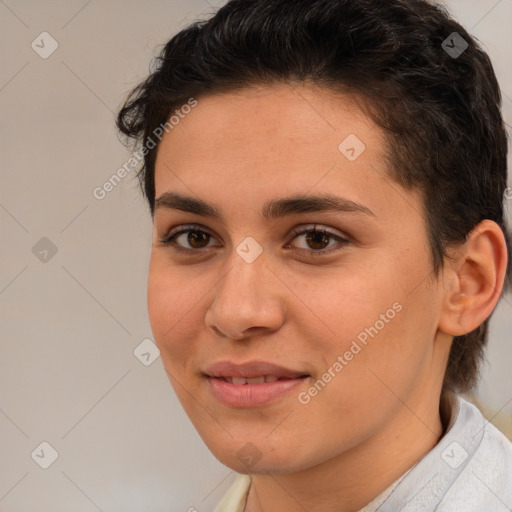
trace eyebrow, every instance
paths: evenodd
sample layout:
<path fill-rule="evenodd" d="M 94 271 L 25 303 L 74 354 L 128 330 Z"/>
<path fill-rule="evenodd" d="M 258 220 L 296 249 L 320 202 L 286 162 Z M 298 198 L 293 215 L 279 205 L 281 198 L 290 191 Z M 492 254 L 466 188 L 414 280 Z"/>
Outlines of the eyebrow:
<path fill-rule="evenodd" d="M 375 216 L 374 212 L 365 206 L 345 198 L 329 194 L 322 194 L 318 195 L 298 195 L 271 200 L 265 203 L 262 209 L 262 216 L 266 219 L 275 219 L 297 214 L 332 211 L 358 213 Z M 174 209 L 218 220 L 224 222 L 220 209 L 198 198 L 187 196 L 172 192 L 165 192 L 155 200 L 155 212 L 160 209 Z"/>

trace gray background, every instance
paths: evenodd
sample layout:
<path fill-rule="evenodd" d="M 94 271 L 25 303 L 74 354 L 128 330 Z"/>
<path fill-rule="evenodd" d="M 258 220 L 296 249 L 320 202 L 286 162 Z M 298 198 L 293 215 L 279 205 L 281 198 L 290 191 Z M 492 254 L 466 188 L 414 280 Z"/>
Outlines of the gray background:
<path fill-rule="evenodd" d="M 160 0 L 133 2 L 70 0 L 34 1 L 0 1 L 1 64 L 0 69 L 1 176 L 0 199 L 1 255 L 0 285 L 1 333 L 0 374 L 0 512 L 187 511 L 193 507 L 200 512 L 211 510 L 235 476 L 208 452 L 175 398 L 159 358 L 147 367 L 132 353 L 143 340 L 152 337 L 146 313 L 146 280 L 151 241 L 150 220 L 132 172 L 101 201 L 91 193 L 128 160 L 128 151 L 118 142 L 113 118 L 128 90 L 144 77 L 159 45 L 198 16 L 205 17 L 223 2 Z M 449 0 L 448 5 L 458 19 L 481 40 L 492 57 L 503 92 L 505 119 L 512 125 L 511 0 Z M 477 398 L 492 421 L 511 435 L 512 385 L 510 376 L 512 315 L 511 295 L 505 297 L 492 322 L 488 360 Z M 58 43 L 58 49 L 45 60 L 30 46 L 34 40 L 39 52 L 49 51 L 51 43 L 47 36 L 37 37 L 46 30 Z M 38 466 L 51 459 L 51 450 L 38 446 L 45 440 L 58 452 L 58 458 L 47 470 Z"/>

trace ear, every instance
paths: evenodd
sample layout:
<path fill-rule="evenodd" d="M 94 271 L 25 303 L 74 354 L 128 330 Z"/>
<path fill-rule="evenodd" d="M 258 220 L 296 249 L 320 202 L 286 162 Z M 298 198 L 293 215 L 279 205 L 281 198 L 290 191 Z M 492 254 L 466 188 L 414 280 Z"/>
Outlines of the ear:
<path fill-rule="evenodd" d="M 471 332 L 484 322 L 492 313 L 500 297 L 503 288 L 507 265 L 507 249 L 505 237 L 501 229 L 494 221 L 484 220 L 477 225 L 471 232 L 466 242 L 457 247 L 445 263 L 444 276 L 445 292 L 439 325 L 439 329 L 447 334 L 454 336 L 460 336 Z"/>

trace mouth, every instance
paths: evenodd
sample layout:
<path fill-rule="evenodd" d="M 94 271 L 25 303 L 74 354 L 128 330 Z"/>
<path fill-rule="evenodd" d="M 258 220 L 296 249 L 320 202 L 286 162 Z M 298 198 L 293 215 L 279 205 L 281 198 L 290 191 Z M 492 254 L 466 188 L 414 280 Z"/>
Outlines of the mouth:
<path fill-rule="evenodd" d="M 203 373 L 203 377 L 207 379 L 213 396 L 223 405 L 233 408 L 248 408 L 265 406 L 282 398 L 296 388 L 304 384 L 310 375 L 305 372 L 297 371 L 270 363 L 264 362 L 250 362 L 238 364 L 225 361 L 217 363 L 211 366 Z"/>
<path fill-rule="evenodd" d="M 229 376 L 230 377 L 217 377 L 231 384 L 238 385 L 257 384 L 275 382 L 279 380 L 291 380 L 286 377 L 279 377 L 275 375 L 264 375 L 266 376 L 261 376 L 249 378 Z"/>

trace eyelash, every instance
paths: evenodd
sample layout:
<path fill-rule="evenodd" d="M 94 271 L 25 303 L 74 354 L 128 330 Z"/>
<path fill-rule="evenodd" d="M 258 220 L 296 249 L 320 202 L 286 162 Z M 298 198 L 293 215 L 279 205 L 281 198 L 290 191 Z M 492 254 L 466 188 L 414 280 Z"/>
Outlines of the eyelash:
<path fill-rule="evenodd" d="M 299 236 L 309 233 L 321 234 L 339 242 L 337 245 L 342 247 L 331 249 L 323 249 L 319 250 L 307 249 L 295 249 L 299 252 L 308 252 L 310 256 L 322 256 L 340 250 L 349 243 L 349 240 L 341 237 L 326 229 L 317 229 L 315 224 L 313 228 L 306 228 L 300 227 L 293 230 L 291 234 L 293 240 Z M 170 232 L 158 241 L 163 245 L 170 246 L 176 252 L 188 255 L 196 254 L 207 251 L 205 249 L 187 249 L 175 244 L 175 240 L 184 233 L 192 232 L 203 233 L 213 238 L 213 236 L 199 225 L 185 225 L 179 226 L 179 230 L 175 232 Z"/>

